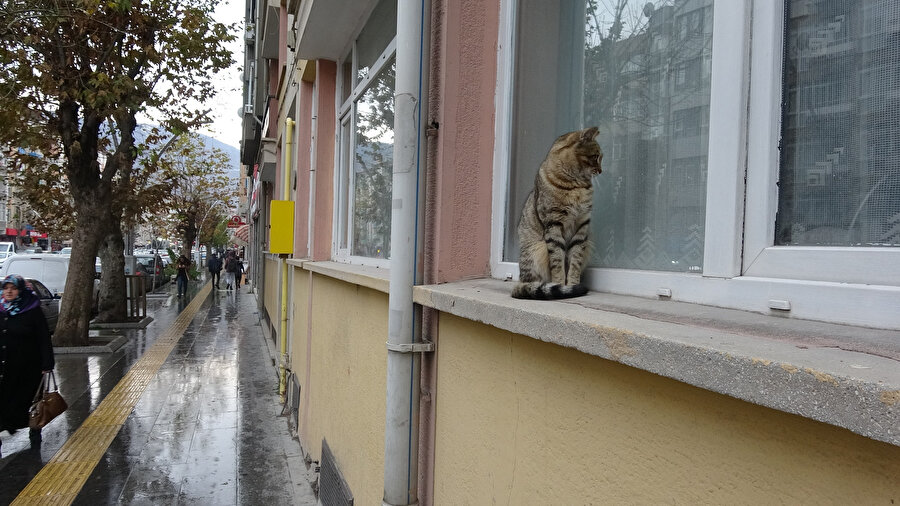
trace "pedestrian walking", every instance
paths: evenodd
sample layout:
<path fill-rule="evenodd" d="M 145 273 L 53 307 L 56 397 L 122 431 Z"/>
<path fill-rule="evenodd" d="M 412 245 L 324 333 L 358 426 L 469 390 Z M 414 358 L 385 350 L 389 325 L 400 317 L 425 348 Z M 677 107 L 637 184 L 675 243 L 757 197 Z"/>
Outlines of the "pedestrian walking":
<path fill-rule="evenodd" d="M 225 276 L 226 290 L 232 290 L 235 285 L 235 275 L 238 269 L 238 260 L 234 250 L 228 250 L 225 255 L 225 268 L 226 274 Z"/>
<path fill-rule="evenodd" d="M 179 257 L 176 263 L 177 274 L 176 275 L 176 280 L 178 297 L 182 297 L 186 295 L 187 286 L 189 278 L 189 274 L 188 270 L 192 262 L 182 253 Z"/>
<path fill-rule="evenodd" d="M 0 430 L 5 430 L 11 434 L 28 425 L 29 417 L 28 411 L 39 387 L 43 374 L 51 372 L 55 365 L 54 354 L 46 319 L 40 307 L 40 300 L 22 276 L 10 275 L 2 280 L 2 296 L 0 300 Z M 29 436 L 33 446 L 41 443 L 41 429 L 30 429 Z"/>
<path fill-rule="evenodd" d="M 208 261 L 208 269 L 211 275 L 211 281 L 218 290 L 219 287 L 220 277 L 220 273 L 222 269 L 222 262 L 217 253 L 213 252 L 210 257 Z"/>
<path fill-rule="evenodd" d="M 243 260 L 239 256 L 235 255 L 237 262 L 237 266 L 236 264 L 237 269 L 235 272 L 235 278 L 236 288 L 240 288 L 243 279 L 244 269 Z"/>

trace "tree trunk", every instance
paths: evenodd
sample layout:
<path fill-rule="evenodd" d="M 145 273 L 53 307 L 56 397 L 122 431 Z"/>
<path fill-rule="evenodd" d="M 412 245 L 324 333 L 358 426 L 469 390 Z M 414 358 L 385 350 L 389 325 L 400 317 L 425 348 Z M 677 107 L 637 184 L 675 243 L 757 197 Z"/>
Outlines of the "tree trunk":
<path fill-rule="evenodd" d="M 191 253 L 195 238 L 197 238 L 196 233 L 196 229 L 189 229 L 184 236 L 184 244 L 180 252 L 193 261 Z"/>
<path fill-rule="evenodd" d="M 53 337 L 53 343 L 57 346 L 83 346 L 88 344 L 88 335 L 93 299 L 93 289 L 95 281 L 95 257 L 105 228 L 103 224 L 109 213 L 104 213 L 103 199 L 75 199 L 76 201 L 91 202 L 91 204 L 76 205 L 77 219 L 65 288 L 62 298 L 58 322 Z M 99 191 L 94 191 L 95 196 L 99 197 Z"/>
<path fill-rule="evenodd" d="M 117 222 L 110 225 L 110 229 L 100 246 L 99 254 L 103 268 L 103 273 L 100 284 L 99 303 L 98 302 L 99 312 L 96 322 L 124 322 L 127 318 L 126 283 L 124 271 L 124 241 L 120 226 Z"/>

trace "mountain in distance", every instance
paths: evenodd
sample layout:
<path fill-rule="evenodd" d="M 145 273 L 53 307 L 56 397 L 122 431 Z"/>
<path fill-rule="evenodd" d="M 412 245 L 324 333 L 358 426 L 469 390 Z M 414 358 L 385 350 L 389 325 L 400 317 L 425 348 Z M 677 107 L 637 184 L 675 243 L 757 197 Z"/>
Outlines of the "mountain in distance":
<path fill-rule="evenodd" d="M 196 133 L 203 141 L 206 147 L 211 148 L 215 148 L 225 153 L 229 160 L 227 167 L 224 167 L 225 174 L 236 182 L 240 180 L 240 150 L 236 147 L 209 136 L 200 133 Z M 139 124 L 135 131 L 135 142 L 139 143 L 146 139 L 147 133 L 152 126 Z"/>
<path fill-rule="evenodd" d="M 229 161 L 228 166 L 225 171 L 229 178 L 233 179 L 236 182 L 240 180 L 240 152 L 239 148 L 232 146 L 212 137 L 207 136 L 202 134 L 198 134 L 204 141 L 207 147 L 216 148 L 225 153 L 228 157 Z"/>

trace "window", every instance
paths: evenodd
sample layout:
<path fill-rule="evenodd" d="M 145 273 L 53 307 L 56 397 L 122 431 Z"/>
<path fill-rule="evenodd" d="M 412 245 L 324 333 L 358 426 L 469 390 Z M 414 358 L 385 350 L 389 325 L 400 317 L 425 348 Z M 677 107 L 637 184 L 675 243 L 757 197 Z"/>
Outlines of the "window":
<path fill-rule="evenodd" d="M 701 72 L 701 55 L 710 51 L 712 31 L 703 25 L 703 15 L 690 16 L 693 38 L 675 36 L 676 19 L 683 19 L 680 4 L 711 5 L 712 0 L 649 4 L 642 10 L 615 11 L 614 5 L 592 0 L 547 2 L 528 0 L 519 3 L 518 62 L 530 62 L 516 70 L 512 167 L 516 167 L 507 201 L 510 223 L 516 222 L 537 170 L 552 141 L 563 132 L 594 125 L 600 127 L 599 144 L 607 150 L 602 175 L 596 179 L 594 213 L 604 219 L 592 220 L 592 234 L 596 247 L 590 266 L 696 272 L 702 264 L 702 248 L 706 199 L 683 199 L 683 193 L 705 192 L 699 161 L 708 149 L 707 131 L 710 78 Z M 507 227 L 505 259 L 516 262 L 518 251 L 515 226 Z M 583 76 L 574 87 L 565 85 L 572 73 Z M 531 34 L 543 32 L 555 41 L 536 39 Z M 672 172 L 676 159 L 680 160 L 678 176 Z M 572 29 L 547 30 L 568 23 Z M 547 82 L 546 75 L 558 76 L 558 82 Z M 598 80 L 601 75 L 607 76 L 605 84 Z M 696 203 L 692 206 L 683 205 L 687 200 Z M 690 187 L 681 186 L 691 180 Z"/>
<path fill-rule="evenodd" d="M 500 92 L 510 99 L 498 105 L 498 142 L 507 147 L 498 155 L 495 194 L 507 203 L 497 220 L 493 273 L 499 277 L 517 274 L 518 247 L 515 226 L 537 170 L 554 138 L 563 132 L 599 125 L 598 141 L 605 152 L 603 173 L 595 178 L 594 218 L 591 223 L 594 250 L 583 281 L 596 290 L 655 297 L 660 288 L 670 289 L 674 299 L 763 312 L 790 306 L 790 316 L 900 329 L 900 133 L 898 118 L 900 4 L 887 0 L 782 0 L 736 3 L 718 0 L 660 0 L 633 5 L 595 0 L 518 0 L 504 10 L 509 50 L 501 52 Z"/>
<path fill-rule="evenodd" d="M 396 0 L 382 0 L 377 6 L 340 64 L 338 139 L 336 182 L 335 256 L 337 260 L 379 264 L 390 257 L 390 233 L 393 148 L 393 103 L 395 70 L 394 51 L 394 39 L 396 31 Z"/>
<path fill-rule="evenodd" d="M 866 18 L 898 19 L 899 8 L 892 3 L 871 1 L 861 10 L 855 1 L 818 1 L 816 10 L 808 15 L 796 15 L 795 2 L 788 2 L 784 82 L 785 103 L 782 112 L 782 149 L 780 162 L 778 212 L 776 220 L 775 245 L 875 247 L 900 246 L 900 124 L 900 98 L 895 93 L 900 83 L 896 76 L 898 68 L 897 30 L 864 22 Z M 868 33 L 853 26 L 872 26 Z M 844 44 L 848 33 L 855 44 Z"/>
<path fill-rule="evenodd" d="M 895 125 L 900 106 L 895 91 L 899 83 L 896 37 L 900 26 L 900 5 L 886 0 L 820 0 L 803 2 L 792 0 L 773 6 L 754 6 L 754 16 L 778 21 L 753 27 L 753 52 L 768 51 L 783 55 L 776 72 L 751 74 L 750 85 L 751 106 L 748 128 L 748 160 L 743 274 L 748 276 L 873 285 L 866 293 L 876 293 L 876 287 L 900 287 L 900 243 L 894 230 L 900 218 L 900 144 L 896 143 L 900 129 Z M 866 303 L 875 308 L 892 301 L 898 307 L 890 292 Z M 896 311 L 885 308 L 887 319 L 897 322 Z M 784 102 L 780 110 L 765 105 Z"/>

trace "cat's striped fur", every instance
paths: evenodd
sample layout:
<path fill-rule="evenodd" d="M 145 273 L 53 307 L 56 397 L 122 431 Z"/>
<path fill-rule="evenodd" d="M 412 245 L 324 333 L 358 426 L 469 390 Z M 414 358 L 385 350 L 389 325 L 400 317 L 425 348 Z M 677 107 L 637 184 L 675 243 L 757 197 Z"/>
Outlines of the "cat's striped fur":
<path fill-rule="evenodd" d="M 519 261 L 519 280 L 512 292 L 513 298 L 556 299 L 585 295 L 587 288 L 579 282 L 590 251 L 589 232 L 593 194 L 592 176 L 601 172 L 602 151 L 594 138 L 599 134 L 596 126 L 584 130 L 567 133 L 556 139 L 535 178 L 535 187 L 526 200 L 518 227 L 518 233 L 521 251 Z"/>

